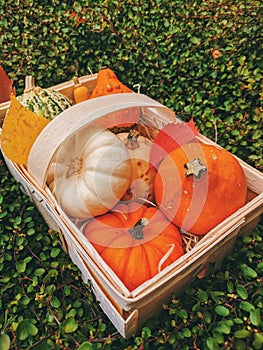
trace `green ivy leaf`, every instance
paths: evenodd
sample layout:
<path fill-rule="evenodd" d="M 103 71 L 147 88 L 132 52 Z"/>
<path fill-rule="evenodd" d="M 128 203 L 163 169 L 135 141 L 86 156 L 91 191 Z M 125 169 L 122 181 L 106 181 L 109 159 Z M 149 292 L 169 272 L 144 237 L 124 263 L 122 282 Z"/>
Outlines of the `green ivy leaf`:
<path fill-rule="evenodd" d="M 212 316 L 210 312 L 206 311 L 205 315 L 204 316 L 204 321 L 208 324 L 210 324 L 212 321 Z"/>
<path fill-rule="evenodd" d="M 17 332 L 18 338 L 22 341 L 28 338 L 29 334 L 28 333 L 26 325 L 24 321 L 23 321 L 18 325 Z"/>
<path fill-rule="evenodd" d="M 53 296 L 50 302 L 50 305 L 55 308 L 59 308 L 61 306 L 61 302 L 60 301 L 57 297 Z"/>
<path fill-rule="evenodd" d="M 34 228 L 30 228 L 27 232 L 28 236 L 30 236 L 34 234 L 35 234 L 35 229 Z"/>
<path fill-rule="evenodd" d="M 33 323 L 29 322 L 27 325 L 27 328 L 28 334 L 33 336 L 37 335 L 38 331 L 38 329 Z"/>
<path fill-rule="evenodd" d="M 1 212 L 0 210 L 0 219 L 3 219 L 6 215 L 7 217 L 8 212 L 5 210 Z"/>
<path fill-rule="evenodd" d="M 261 314 L 260 316 L 261 310 L 258 308 L 254 309 L 251 309 L 250 312 L 250 320 L 252 324 L 252 325 L 257 326 L 259 326 L 261 321 Z"/>
<path fill-rule="evenodd" d="M 24 273 L 26 271 L 26 267 L 27 265 L 25 261 L 23 259 L 22 261 L 18 261 L 16 264 L 16 270 L 20 273 Z"/>
<path fill-rule="evenodd" d="M 263 345 L 263 334 L 261 333 L 255 333 L 254 335 L 254 339 L 252 344 L 254 348 L 254 349 L 258 350 L 256 349 L 262 349 Z"/>
<path fill-rule="evenodd" d="M 183 334 L 185 338 L 190 338 L 192 334 L 190 329 L 188 328 L 183 328 L 182 330 L 182 334 Z"/>
<path fill-rule="evenodd" d="M 197 294 L 198 299 L 202 302 L 206 302 L 208 299 L 208 295 L 204 290 L 200 290 Z"/>
<path fill-rule="evenodd" d="M 251 303 L 242 301 L 240 304 L 240 308 L 245 311 L 248 312 L 249 312 L 254 309 L 253 303 L 252 305 Z"/>
<path fill-rule="evenodd" d="M 34 271 L 34 275 L 38 277 L 42 276 L 45 272 L 45 269 L 43 268 L 38 268 Z"/>
<path fill-rule="evenodd" d="M 38 331 L 38 329 L 31 320 L 27 319 L 23 319 L 19 324 L 17 329 L 17 333 L 20 340 L 24 340 L 28 338 L 29 336 L 33 336 L 37 335 Z"/>
<path fill-rule="evenodd" d="M 51 252 L 51 257 L 56 258 L 59 254 L 61 251 L 61 249 L 59 248 L 53 248 Z"/>
<path fill-rule="evenodd" d="M 222 305 L 217 305 L 215 308 L 215 312 L 219 315 L 225 317 L 229 315 L 230 314 L 229 309 Z"/>
<path fill-rule="evenodd" d="M 228 293 L 233 293 L 234 287 L 234 286 L 233 282 L 229 281 L 227 283 L 227 287 Z"/>
<path fill-rule="evenodd" d="M 72 317 L 68 318 L 65 322 L 64 325 L 63 329 L 64 328 L 65 333 L 70 333 L 75 332 L 78 328 L 78 324 L 76 320 L 73 318 Z"/>
<path fill-rule="evenodd" d="M 241 269 L 245 277 L 256 278 L 257 276 L 257 272 L 247 265 L 246 264 L 242 264 L 241 267 Z"/>
<path fill-rule="evenodd" d="M 239 325 L 244 323 L 243 319 L 239 318 L 234 318 L 233 321 L 234 323 Z"/>
<path fill-rule="evenodd" d="M 143 339 L 147 339 L 151 336 L 151 332 L 150 328 L 146 327 L 143 327 L 141 333 L 141 335 Z M 104 330 L 102 327 L 101 331 L 105 330 L 106 327 L 104 323 Z"/>
<path fill-rule="evenodd" d="M 246 289 L 243 285 L 239 284 L 237 286 L 237 294 L 244 300 L 246 300 L 248 297 L 248 293 Z"/>
<path fill-rule="evenodd" d="M 187 319 L 188 318 L 188 314 L 186 310 L 182 309 L 178 309 L 177 311 L 177 315 L 181 318 L 183 319 Z"/>
<path fill-rule="evenodd" d="M 200 44 L 200 39 L 196 37 L 191 37 L 190 41 L 192 42 L 190 43 L 196 44 Z"/>
<path fill-rule="evenodd" d="M 262 130 L 259 129 L 255 130 L 255 131 L 252 136 L 252 139 L 255 140 L 260 139 L 262 136 Z"/>
<path fill-rule="evenodd" d="M 64 287 L 64 292 L 65 296 L 69 296 L 71 291 L 70 286 L 66 285 Z"/>
<path fill-rule="evenodd" d="M 231 326 L 226 322 L 220 322 L 218 326 L 216 327 L 216 331 L 221 332 L 219 333 L 230 334 L 231 332 Z"/>
<path fill-rule="evenodd" d="M 242 338 L 247 338 L 251 336 L 251 332 L 245 329 L 241 329 L 243 330 L 239 330 L 234 333 L 234 336 L 237 338 L 244 339 Z"/>
<path fill-rule="evenodd" d="M 206 340 L 206 344 L 209 350 L 220 350 L 220 349 L 215 339 L 211 337 L 210 337 Z"/>
<path fill-rule="evenodd" d="M 10 338 L 7 334 L 3 333 L 0 333 L 0 349 L 2 350 L 6 350 L 10 349 L 11 341 L 10 343 Z"/>
<path fill-rule="evenodd" d="M 91 343 L 87 341 L 87 342 L 82 343 L 78 348 L 77 350 L 92 350 L 94 349 L 92 343 Z"/>

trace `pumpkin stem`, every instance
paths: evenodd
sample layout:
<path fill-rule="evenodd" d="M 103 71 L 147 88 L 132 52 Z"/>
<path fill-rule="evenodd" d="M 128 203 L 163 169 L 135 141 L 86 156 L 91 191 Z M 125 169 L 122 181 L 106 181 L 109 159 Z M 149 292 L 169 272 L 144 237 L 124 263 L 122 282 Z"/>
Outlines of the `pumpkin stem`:
<path fill-rule="evenodd" d="M 129 149 L 133 150 L 139 147 L 138 141 L 139 133 L 137 130 L 133 129 L 131 129 L 128 134 L 127 139 L 125 143 L 125 146 Z"/>
<path fill-rule="evenodd" d="M 149 220 L 146 218 L 141 218 L 130 230 L 129 228 L 129 233 L 136 239 L 140 240 L 143 239 L 143 228 L 149 224 Z"/>
<path fill-rule="evenodd" d="M 201 161 L 199 158 L 196 158 L 191 161 L 187 162 L 189 163 L 184 164 L 184 166 L 186 169 L 185 176 L 187 177 L 193 175 L 193 177 L 197 180 L 201 180 L 202 176 L 203 173 L 207 172 L 207 168 L 206 167 Z"/>
<path fill-rule="evenodd" d="M 141 86 L 139 83 L 132 86 L 135 88 L 137 88 L 137 93 L 140 94 L 140 90 Z"/>
<path fill-rule="evenodd" d="M 27 92 L 33 91 L 37 92 L 42 89 L 41 88 L 36 86 L 35 83 L 34 77 L 32 76 L 26 76 L 25 79 L 25 84 L 24 93 L 29 93 Z"/>
<path fill-rule="evenodd" d="M 83 158 L 77 157 L 77 158 L 69 160 L 66 174 L 66 178 L 69 178 L 73 176 L 74 175 L 78 175 L 82 172 L 83 168 L 83 164 L 84 162 Z"/>
<path fill-rule="evenodd" d="M 76 75 L 75 77 L 74 75 L 73 80 L 74 87 L 78 87 L 82 85 L 81 84 L 78 77 Z"/>

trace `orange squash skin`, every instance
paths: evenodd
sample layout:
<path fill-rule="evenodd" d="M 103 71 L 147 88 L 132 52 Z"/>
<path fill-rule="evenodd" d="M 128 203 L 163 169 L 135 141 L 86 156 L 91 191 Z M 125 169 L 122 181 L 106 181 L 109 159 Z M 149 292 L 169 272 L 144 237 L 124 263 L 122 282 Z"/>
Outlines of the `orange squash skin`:
<path fill-rule="evenodd" d="M 204 235 L 214 227 L 244 205 L 246 201 L 247 187 L 246 178 L 241 166 L 234 156 L 229 152 L 216 146 L 202 143 L 190 143 L 177 149 L 169 154 L 161 163 L 155 178 L 154 189 L 156 202 L 170 220 L 176 225 L 182 229 L 191 233 L 199 235 Z M 189 171 L 186 166 L 192 160 L 198 158 L 207 170 L 201 171 L 201 177 L 199 180 L 193 175 L 185 175 Z"/>
<path fill-rule="evenodd" d="M 133 91 L 120 81 L 115 73 L 109 68 L 103 68 L 98 72 L 96 85 L 91 94 L 90 99 L 98 97 L 112 94 L 127 93 L 132 93 Z M 130 128 L 133 124 L 138 123 L 140 113 L 140 108 L 134 107 L 133 108 L 125 109 L 114 112 L 107 116 L 100 119 L 98 123 L 102 126 L 109 128 L 117 127 L 122 128 Z"/>
<path fill-rule="evenodd" d="M 98 72 L 96 85 L 90 97 L 90 99 L 101 96 L 118 93 L 130 93 L 133 91 L 125 85 L 119 80 L 114 72 L 109 68 L 103 68 Z"/>
<path fill-rule="evenodd" d="M 73 79 L 74 86 L 73 87 L 73 98 L 75 103 L 79 103 L 89 99 L 89 98 L 91 94 L 87 87 L 81 84 L 77 76 L 76 75 Z"/>
<path fill-rule="evenodd" d="M 128 203 L 120 203 L 113 210 L 103 215 L 99 216 L 87 224 L 84 234 L 94 246 L 104 260 L 130 291 L 133 290 L 147 280 L 155 276 L 158 272 L 158 266 L 161 260 L 171 247 L 173 247 L 172 252 L 163 263 L 160 268 L 161 270 L 176 260 L 184 254 L 180 232 L 176 226 L 168 221 L 161 211 L 154 207 L 147 207 L 136 201 L 132 201 Z M 129 232 L 142 217 L 150 222 L 142 228 L 143 238 L 137 239 Z"/>

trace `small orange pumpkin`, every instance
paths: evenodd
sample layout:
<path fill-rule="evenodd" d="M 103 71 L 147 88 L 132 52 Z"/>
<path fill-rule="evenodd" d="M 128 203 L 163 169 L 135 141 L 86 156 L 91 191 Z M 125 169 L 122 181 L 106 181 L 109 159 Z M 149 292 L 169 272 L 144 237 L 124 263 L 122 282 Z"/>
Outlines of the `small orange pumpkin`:
<path fill-rule="evenodd" d="M 176 260 L 184 254 L 180 232 L 176 226 L 168 221 L 162 212 L 158 209 L 154 207 L 148 207 L 136 201 L 126 202 L 120 202 L 113 210 L 90 221 L 86 226 L 84 234 L 93 245 L 104 260 L 130 291 L 134 290 L 144 282 L 155 276 L 159 272 Z"/>
<path fill-rule="evenodd" d="M 244 205 L 246 200 L 247 186 L 246 179 L 242 167 L 234 156 L 229 152 L 216 146 L 197 142 L 192 142 L 174 150 L 168 155 L 164 159 L 161 163 L 155 178 L 154 189 L 156 202 L 171 221 L 180 228 L 194 234 L 203 235 Z"/>
<path fill-rule="evenodd" d="M 133 91 L 121 82 L 113 71 L 109 68 L 102 68 L 98 73 L 97 78 L 96 85 L 94 89 L 91 94 L 90 99 L 102 96 L 111 94 L 128 93 L 132 93 Z M 109 128 L 116 128 L 118 133 L 121 127 L 126 129 L 130 127 L 134 124 L 138 123 L 139 118 L 140 114 L 140 108 L 134 107 L 120 110 L 110 114 L 100 119 L 98 123 L 100 125 Z"/>
<path fill-rule="evenodd" d="M 74 76 L 73 79 L 73 85 L 74 83 L 73 90 L 73 99 L 75 103 L 79 103 L 89 99 L 89 98 L 91 94 L 89 90 L 86 86 L 82 84 L 77 76 Z"/>
<path fill-rule="evenodd" d="M 110 94 L 121 93 L 130 93 L 133 91 L 125 85 L 119 80 L 114 72 L 109 68 L 103 68 L 99 70 L 97 77 L 96 85 L 90 97 L 91 99 L 97 97 L 106 95 Z"/>

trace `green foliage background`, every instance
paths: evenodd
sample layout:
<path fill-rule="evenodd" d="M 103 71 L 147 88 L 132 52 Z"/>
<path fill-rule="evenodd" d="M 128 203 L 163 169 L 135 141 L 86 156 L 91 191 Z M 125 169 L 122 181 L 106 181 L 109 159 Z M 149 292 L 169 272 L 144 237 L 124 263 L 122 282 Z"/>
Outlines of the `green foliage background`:
<path fill-rule="evenodd" d="M 0 64 L 14 81 L 19 95 L 23 90 L 25 75 L 33 74 L 40 86 L 47 87 L 72 78 L 75 74 L 82 75 L 97 71 L 102 66 L 110 66 L 122 81 L 131 87 L 139 82 L 142 92 L 170 107 L 185 121 L 193 116 L 202 133 L 214 140 L 259 170 L 263 169 L 262 151 L 263 147 L 263 97 L 262 22 L 263 6 L 261 1 L 219 0 L 177 0 L 173 1 L 151 0 L 58 1 L 0 0 Z M 165 307 L 161 318 L 150 320 L 138 336 L 127 341 L 120 338 L 95 301 L 89 286 L 83 284 L 78 271 L 62 250 L 56 233 L 50 232 L 36 210 L 14 181 L 2 161 L 0 168 L 0 348 L 7 349 L 183 349 L 261 349 L 263 342 L 263 326 L 260 313 L 262 306 L 262 224 L 258 225 L 250 237 L 239 238 L 232 257 L 226 259 L 222 269 L 201 281 L 196 281 L 183 298 L 173 299 Z"/>

